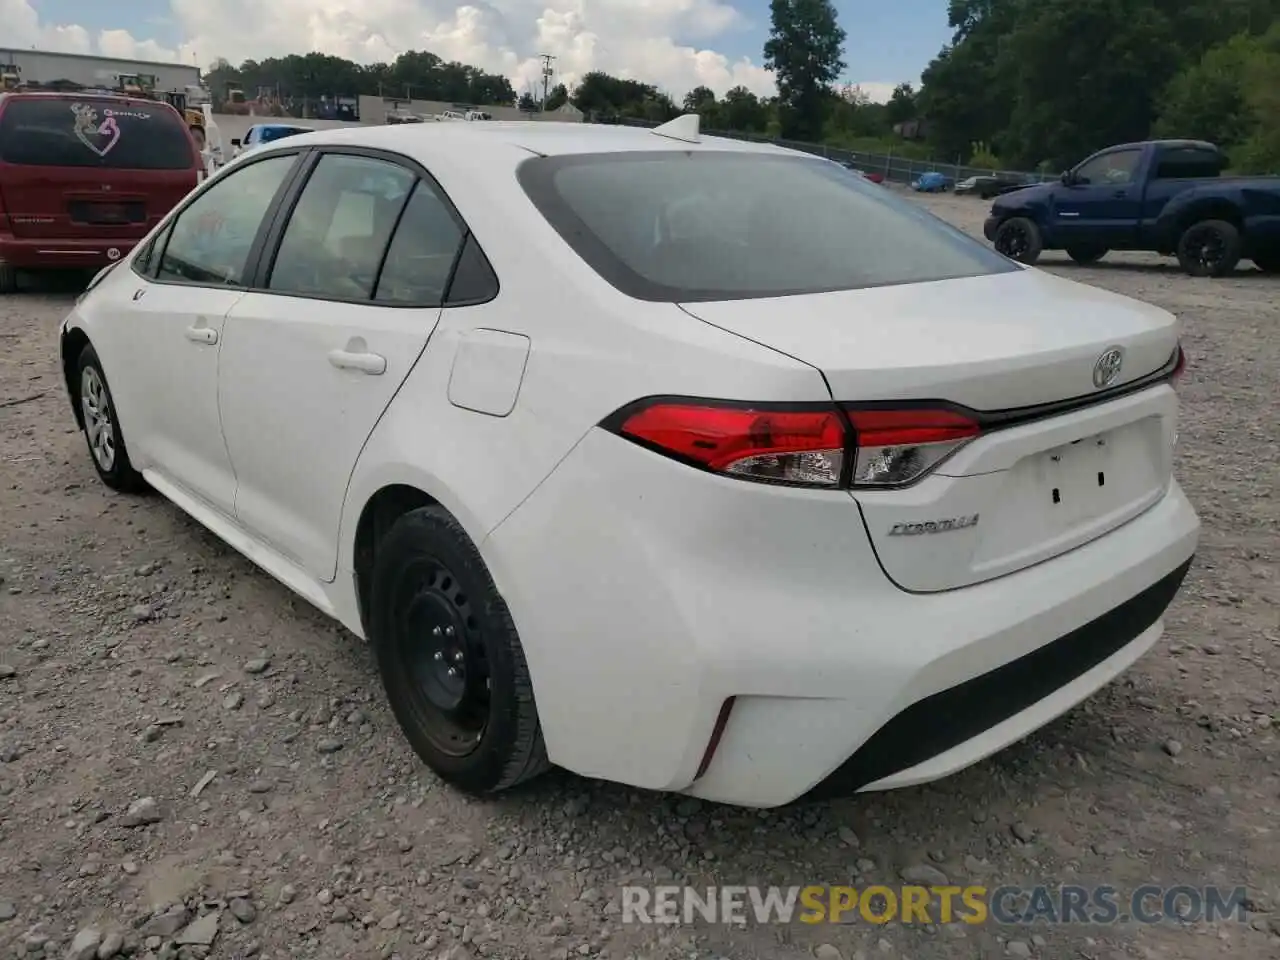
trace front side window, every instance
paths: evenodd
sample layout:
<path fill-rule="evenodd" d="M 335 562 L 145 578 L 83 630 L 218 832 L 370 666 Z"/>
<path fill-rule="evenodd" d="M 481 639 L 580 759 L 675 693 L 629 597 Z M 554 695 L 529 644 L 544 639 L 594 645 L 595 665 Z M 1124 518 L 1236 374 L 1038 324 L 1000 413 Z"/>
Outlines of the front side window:
<path fill-rule="evenodd" d="M 0 161 L 15 165 L 126 170 L 188 170 L 198 166 L 196 152 L 182 119 L 167 105 L 142 101 L 117 101 L 88 97 L 81 99 L 59 98 L 11 99 L 0 118 Z"/>
<path fill-rule="evenodd" d="M 371 300 L 379 268 L 398 217 L 414 186 L 416 175 L 398 164 L 369 157 L 334 154 L 322 156 L 309 179 L 285 228 L 267 286 L 272 292 L 330 299 Z"/>
<path fill-rule="evenodd" d="M 518 170 L 519 181 L 536 207 L 583 260 L 622 292 L 639 299 L 671 302 L 783 296 L 994 274 L 1018 269 L 1016 265 L 921 208 L 823 159 L 751 152 L 663 151 L 659 152 L 570 155 L 526 160 Z"/>
<path fill-rule="evenodd" d="M 177 216 L 164 249 L 156 276 L 160 280 L 212 285 L 243 286 L 248 268 L 248 258 L 264 217 L 296 161 L 295 155 L 281 155 L 250 163 L 231 172 L 207 189 Z"/>
<path fill-rule="evenodd" d="M 1141 161 L 1142 152 L 1139 148 L 1111 152 L 1087 161 L 1075 170 L 1075 182 L 1082 184 L 1105 185 L 1124 185 L 1133 181 Z"/>

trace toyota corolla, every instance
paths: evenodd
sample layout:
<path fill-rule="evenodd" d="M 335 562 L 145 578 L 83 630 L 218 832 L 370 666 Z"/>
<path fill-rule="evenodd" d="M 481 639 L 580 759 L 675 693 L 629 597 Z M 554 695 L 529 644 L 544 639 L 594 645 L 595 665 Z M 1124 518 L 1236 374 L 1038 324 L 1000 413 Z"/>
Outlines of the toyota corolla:
<path fill-rule="evenodd" d="M 212 177 L 175 209 L 128 258 L 98 276 L 61 327 L 61 355 L 73 412 L 101 480 L 116 491 L 156 490 L 301 596 L 372 643 L 390 704 L 413 748 L 443 779 L 467 791 L 492 794 L 556 764 L 584 775 L 748 806 L 919 783 L 955 772 L 1025 736 L 1111 681 L 1153 646 L 1196 548 L 1199 521 L 1172 474 L 1181 353 L 1177 320 L 1164 310 L 1016 264 L 908 202 L 821 158 L 701 134 L 687 116 L 655 130 L 558 123 L 421 125 L 321 131 L 270 143 Z"/>

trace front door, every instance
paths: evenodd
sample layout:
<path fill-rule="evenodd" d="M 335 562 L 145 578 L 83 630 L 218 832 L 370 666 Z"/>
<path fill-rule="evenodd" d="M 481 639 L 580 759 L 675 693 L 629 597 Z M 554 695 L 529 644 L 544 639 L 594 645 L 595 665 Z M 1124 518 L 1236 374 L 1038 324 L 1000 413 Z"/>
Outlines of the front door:
<path fill-rule="evenodd" d="M 336 571 L 338 531 L 347 485 L 362 447 L 425 347 L 438 320 L 449 275 L 465 232 L 435 185 L 394 160 L 334 152 L 320 156 L 282 233 L 269 277 L 257 280 L 268 289 L 247 293 L 229 312 L 220 362 L 219 407 L 227 444 L 237 477 L 236 516 L 243 527 L 318 580 L 331 581 Z"/>
<path fill-rule="evenodd" d="M 235 478 L 223 436 L 218 405 L 219 363 L 227 314 L 244 295 L 245 272 L 255 240 L 265 232 L 267 215 L 298 157 L 290 155 L 250 164 L 212 185 L 179 213 L 152 250 L 143 251 L 147 262 L 134 284 L 117 284 L 121 304 L 112 346 L 129 357 L 103 359 L 109 368 L 128 369 L 128 377 L 116 377 L 111 386 L 120 396 L 121 417 L 137 467 L 152 470 L 230 517 L 234 510 Z"/>
<path fill-rule="evenodd" d="M 1142 203 L 1142 189 L 1138 174 L 1142 158 L 1142 149 L 1126 148 L 1101 154 L 1090 159 L 1075 170 L 1072 184 L 1054 190 L 1055 214 L 1054 233 L 1064 247 L 1072 246 L 1113 248 L 1131 245 L 1136 240 Z"/>

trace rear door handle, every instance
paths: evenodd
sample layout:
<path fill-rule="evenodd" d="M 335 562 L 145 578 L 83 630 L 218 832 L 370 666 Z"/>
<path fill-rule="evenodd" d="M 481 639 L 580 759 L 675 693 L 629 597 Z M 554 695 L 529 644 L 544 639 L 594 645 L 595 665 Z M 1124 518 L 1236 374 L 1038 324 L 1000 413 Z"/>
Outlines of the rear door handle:
<path fill-rule="evenodd" d="M 217 343 L 218 339 L 218 332 L 214 329 L 206 325 L 200 324 L 186 328 L 185 334 L 188 339 L 198 343 L 212 345 Z"/>
<path fill-rule="evenodd" d="M 329 361 L 334 368 L 360 371 L 369 375 L 380 375 L 385 372 L 387 365 L 386 359 L 380 355 L 369 352 L 357 352 L 346 350 L 335 350 L 328 353 Z"/>

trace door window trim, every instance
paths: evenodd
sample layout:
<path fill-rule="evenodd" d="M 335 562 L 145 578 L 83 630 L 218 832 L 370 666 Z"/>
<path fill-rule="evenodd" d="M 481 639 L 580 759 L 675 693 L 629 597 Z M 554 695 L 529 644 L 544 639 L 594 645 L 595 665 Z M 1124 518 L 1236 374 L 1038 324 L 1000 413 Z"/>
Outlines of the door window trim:
<path fill-rule="evenodd" d="M 234 171 L 207 180 L 166 217 L 155 236 L 154 244 L 146 273 L 139 274 L 150 282 L 160 285 L 249 292 L 252 288 L 248 282 L 256 275 L 257 265 L 270 227 L 275 221 L 280 204 L 287 196 L 305 162 L 297 162 L 307 152 L 303 149 L 295 148 L 275 151 L 249 159 L 237 165 Z M 277 189 L 263 216 L 247 255 L 245 272 L 242 283 L 236 285 L 203 283 L 175 278 L 160 278 L 158 272 L 177 220 L 207 192 L 249 166 L 283 156 L 294 157 L 294 164 Z"/>
<path fill-rule="evenodd" d="M 497 298 L 502 285 L 495 269 L 461 213 L 437 179 L 419 163 L 406 155 L 378 148 L 340 145 L 323 145 L 308 148 L 295 176 L 288 183 L 260 249 L 253 251 L 258 256 L 254 268 L 246 272 L 245 291 L 282 297 L 398 309 L 448 309 L 485 304 Z M 432 190 L 461 232 L 440 302 L 404 302 L 376 300 L 377 281 L 368 298 L 345 298 L 296 293 L 271 289 L 267 285 L 282 243 L 284 232 L 302 194 L 321 159 L 327 155 L 361 157 L 383 161 L 403 168 Z M 481 299 L 453 302 L 448 299 L 468 239 L 474 243 L 494 279 L 491 295 Z M 417 187 L 417 183 L 407 194 L 380 258 L 377 274 L 378 281 L 387 256 L 410 200 Z"/>

